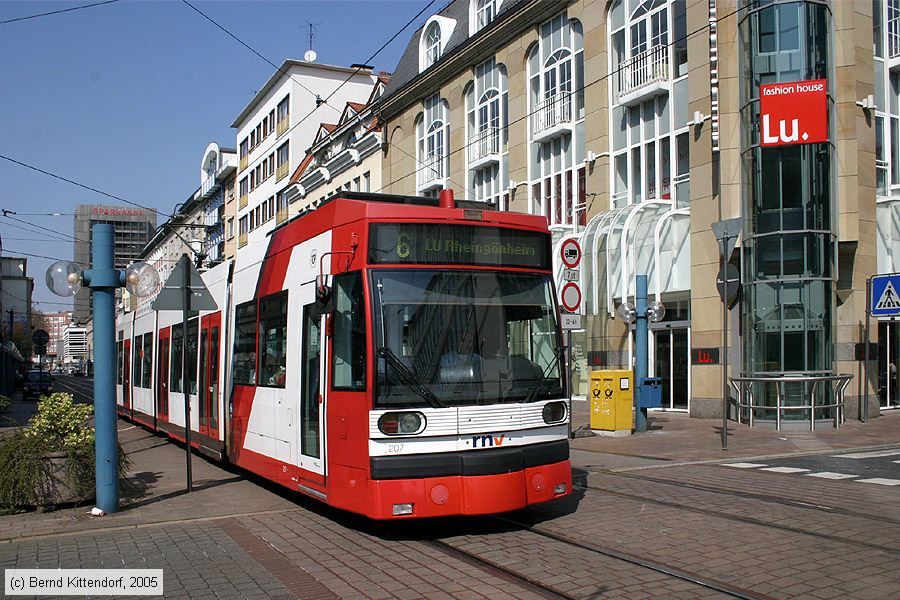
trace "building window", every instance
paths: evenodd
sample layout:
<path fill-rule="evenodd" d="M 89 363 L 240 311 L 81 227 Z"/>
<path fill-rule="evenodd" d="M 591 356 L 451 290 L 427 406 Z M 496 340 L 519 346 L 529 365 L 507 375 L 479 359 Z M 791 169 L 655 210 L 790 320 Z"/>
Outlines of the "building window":
<path fill-rule="evenodd" d="M 289 143 L 287 142 L 277 149 L 277 171 L 276 180 L 279 180 L 287 176 L 289 172 L 290 161 L 289 148 Z"/>
<path fill-rule="evenodd" d="M 424 68 L 428 68 L 440 59 L 441 51 L 441 31 L 439 23 L 433 21 L 426 30 L 424 44 Z"/>
<path fill-rule="evenodd" d="M 249 138 L 245 138 L 240 144 L 240 170 L 243 170 L 247 168 L 249 159 Z"/>
<path fill-rule="evenodd" d="M 277 124 L 277 135 L 279 136 L 286 132 L 290 125 L 290 119 L 289 96 L 283 99 L 277 106 L 278 123 Z"/>
<path fill-rule="evenodd" d="M 616 2 L 609 13 L 611 62 L 622 65 L 610 88 L 610 103 L 613 129 L 610 140 L 612 189 L 610 209 L 647 201 L 674 201 L 677 207 L 689 206 L 687 87 L 686 41 L 679 38 L 686 35 L 685 0 L 663 1 L 647 0 L 628 4 L 632 12 L 627 12 L 625 2 Z M 669 47 L 670 29 L 677 39 Z M 674 59 L 676 69 L 669 68 Z"/>
<path fill-rule="evenodd" d="M 371 172 L 367 171 L 363 174 L 363 180 L 362 191 L 366 192 L 370 192 L 370 173 Z"/>
<path fill-rule="evenodd" d="M 418 176 L 418 185 L 419 191 L 427 191 L 442 187 L 448 170 L 448 154 L 447 143 L 449 139 L 449 110 L 446 102 L 436 94 L 425 100 L 423 114 L 417 122 L 417 160 L 419 165 Z"/>
<path fill-rule="evenodd" d="M 234 234 L 234 219 L 230 217 L 227 221 L 227 235 L 228 239 L 229 239 L 233 238 Z"/>
<path fill-rule="evenodd" d="M 583 86 L 584 82 L 583 38 L 581 24 L 575 20 L 570 20 L 563 13 L 540 26 L 541 37 L 530 53 L 528 61 L 531 126 L 530 200 L 532 213 L 545 215 L 550 225 L 572 226 L 576 224 L 586 225 L 586 212 L 579 201 L 585 194 L 579 187 L 584 178 L 579 177 L 578 170 L 585 158 L 583 118 L 585 112 Z"/>
<path fill-rule="evenodd" d="M 506 69 L 492 58 L 476 67 L 476 76 L 466 93 L 467 115 L 467 152 L 469 188 L 470 195 L 477 200 L 494 203 L 502 210 L 506 209 L 502 201 L 508 182 L 506 161 L 500 157 L 507 152 L 508 97 Z"/>
<path fill-rule="evenodd" d="M 486 26 L 496 18 L 498 10 L 502 0 L 472 0 L 472 6 L 474 10 L 474 18 L 470 17 L 474 25 L 470 34 L 474 33 Z"/>

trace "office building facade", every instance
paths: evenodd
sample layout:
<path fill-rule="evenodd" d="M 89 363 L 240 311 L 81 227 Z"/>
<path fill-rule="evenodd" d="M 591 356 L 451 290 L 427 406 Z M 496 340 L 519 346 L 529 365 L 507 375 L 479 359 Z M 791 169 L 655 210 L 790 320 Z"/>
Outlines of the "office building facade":
<path fill-rule="evenodd" d="M 140 255 L 143 248 L 151 238 L 157 226 L 157 213 L 151 210 L 130 206 L 120 206 L 90 205 L 78 204 L 75 209 L 74 226 L 74 261 L 87 269 L 91 263 L 91 255 L 92 225 L 99 223 L 113 224 L 114 228 L 114 263 L 116 268 L 123 269 Z M 91 316 L 90 292 L 86 289 L 75 295 L 73 319 L 80 324 L 86 322 Z"/>

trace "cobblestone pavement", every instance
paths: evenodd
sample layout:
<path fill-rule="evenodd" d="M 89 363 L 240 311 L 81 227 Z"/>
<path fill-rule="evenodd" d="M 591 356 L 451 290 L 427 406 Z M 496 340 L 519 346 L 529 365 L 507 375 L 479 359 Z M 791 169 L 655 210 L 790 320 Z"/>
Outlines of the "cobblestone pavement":
<path fill-rule="evenodd" d="M 630 439 L 628 448 L 596 438 L 575 441 L 572 461 L 577 489 L 566 499 L 501 516 L 418 522 L 373 522 L 337 511 L 195 456 L 195 493 L 183 494 L 184 449 L 120 421 L 120 436 L 134 463 L 132 479 L 139 491 L 118 513 L 91 520 L 81 508 L 0 517 L 0 564 L 5 568 L 163 568 L 166 598 L 295 598 L 330 600 L 338 598 L 544 598 L 551 592 L 562 598 L 712 598 L 738 593 L 750 598 L 900 598 L 900 486 L 876 485 L 722 464 L 739 460 L 749 464 L 789 464 L 778 459 L 749 461 L 763 440 L 756 431 L 738 458 L 702 448 L 689 449 L 684 432 L 706 428 L 710 423 L 683 423 L 678 416 L 665 416 L 679 437 L 673 447 L 693 464 L 671 460 L 658 442 L 664 435 Z M 880 418 L 859 439 L 878 449 L 900 448 L 895 418 Z M 835 445 L 828 436 L 804 437 L 802 453 L 816 458 L 853 445 L 853 431 Z M 900 464 L 881 457 L 880 478 L 900 477 Z"/>

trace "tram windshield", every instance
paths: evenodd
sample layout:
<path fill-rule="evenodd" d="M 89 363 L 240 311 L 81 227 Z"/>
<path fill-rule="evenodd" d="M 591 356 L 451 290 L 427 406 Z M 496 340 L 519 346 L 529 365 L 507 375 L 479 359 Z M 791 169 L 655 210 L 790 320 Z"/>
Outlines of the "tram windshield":
<path fill-rule="evenodd" d="M 404 269 L 372 271 L 372 285 L 377 373 L 376 407 L 420 406 L 435 407 L 529 401 L 561 396 L 564 392 L 561 349 L 550 277 L 545 275 L 484 271 Z"/>

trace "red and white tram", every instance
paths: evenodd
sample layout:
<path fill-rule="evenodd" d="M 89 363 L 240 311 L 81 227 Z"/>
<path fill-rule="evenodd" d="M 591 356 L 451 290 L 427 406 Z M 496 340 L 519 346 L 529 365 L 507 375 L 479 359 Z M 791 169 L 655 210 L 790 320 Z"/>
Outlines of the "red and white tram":
<path fill-rule="evenodd" d="M 347 192 L 274 229 L 265 242 L 247 244 L 234 259 L 210 269 L 202 276 L 220 309 L 191 318 L 183 340 L 180 312 L 141 310 L 120 316 L 118 326 L 118 407 L 122 415 L 183 441 L 185 385 L 190 393 L 192 442 L 200 450 L 332 505 L 379 519 L 498 513 L 565 496 L 571 491 L 566 383 L 552 273 L 550 236 L 543 217 L 486 210 L 484 203 L 455 203 L 447 192 L 440 200 Z M 189 352 L 190 381 L 182 381 L 182 353 Z"/>

